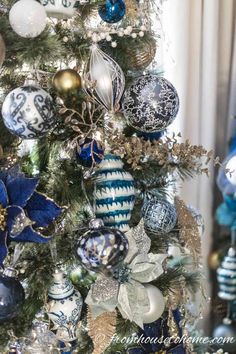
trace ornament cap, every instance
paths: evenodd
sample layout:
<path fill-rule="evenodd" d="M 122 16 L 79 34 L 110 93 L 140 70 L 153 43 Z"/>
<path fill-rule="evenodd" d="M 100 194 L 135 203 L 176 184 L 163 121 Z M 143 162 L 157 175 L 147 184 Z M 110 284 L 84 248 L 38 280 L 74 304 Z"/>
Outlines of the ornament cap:
<path fill-rule="evenodd" d="M 14 268 L 10 267 L 9 267 L 5 269 L 3 273 L 3 275 L 4 275 L 11 278 L 15 278 L 17 276 L 17 272 Z"/>
<path fill-rule="evenodd" d="M 92 219 L 89 224 L 89 228 L 92 229 L 98 229 L 104 226 L 104 223 L 102 219 Z"/>
<path fill-rule="evenodd" d="M 54 280 L 56 283 L 63 281 L 64 277 L 64 273 L 61 271 L 57 269 L 56 268 L 54 275 L 53 274 Z"/>

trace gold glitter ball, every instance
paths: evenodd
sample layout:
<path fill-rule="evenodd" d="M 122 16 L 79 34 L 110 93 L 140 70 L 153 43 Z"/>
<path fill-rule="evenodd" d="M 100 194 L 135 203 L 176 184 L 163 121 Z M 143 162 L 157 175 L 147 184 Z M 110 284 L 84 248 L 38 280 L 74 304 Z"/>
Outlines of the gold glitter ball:
<path fill-rule="evenodd" d="M 0 203 L 0 231 L 4 231 L 6 227 L 6 219 L 7 215 L 7 211 Z"/>

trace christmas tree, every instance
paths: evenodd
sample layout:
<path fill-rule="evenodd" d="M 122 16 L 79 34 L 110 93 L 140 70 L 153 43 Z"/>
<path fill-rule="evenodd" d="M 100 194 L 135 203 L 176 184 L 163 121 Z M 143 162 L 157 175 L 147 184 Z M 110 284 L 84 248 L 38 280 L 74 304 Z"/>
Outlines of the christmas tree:
<path fill-rule="evenodd" d="M 158 69 L 155 61 L 162 39 L 155 29 L 160 21 L 161 5 L 148 0 L 64 1 L 2 0 L 0 8 L 0 77 L 1 101 L 0 138 L 0 342 L 2 352 L 21 353 L 127 353 L 131 354 L 156 353 L 202 353 L 204 349 L 194 347 L 188 339 L 201 310 L 193 311 L 194 294 L 201 288 L 201 240 L 203 223 L 201 214 L 178 197 L 178 187 L 184 180 L 207 172 L 212 153 L 168 131 L 179 111 L 179 97 L 175 88 Z"/>

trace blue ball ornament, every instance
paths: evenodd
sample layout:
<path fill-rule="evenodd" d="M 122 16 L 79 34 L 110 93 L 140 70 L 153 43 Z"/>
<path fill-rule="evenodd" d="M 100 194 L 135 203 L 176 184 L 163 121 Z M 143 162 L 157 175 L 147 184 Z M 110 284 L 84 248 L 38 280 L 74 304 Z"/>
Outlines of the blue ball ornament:
<path fill-rule="evenodd" d="M 124 233 L 117 229 L 112 229 L 104 226 L 102 220 L 96 219 L 90 222 L 90 229 L 82 236 L 77 245 L 76 253 L 83 266 L 87 269 L 95 272 L 110 273 L 118 266 L 122 263 L 127 255 L 128 251 L 128 241 Z"/>
<path fill-rule="evenodd" d="M 99 164 L 103 159 L 104 155 L 104 151 L 99 143 L 95 139 L 85 138 L 80 144 L 77 150 L 76 155 L 76 156 L 78 163 L 85 167 L 91 167 L 96 164 Z"/>
<path fill-rule="evenodd" d="M 122 1 L 124 0 L 106 0 L 106 1 L 105 5 L 100 6 L 99 9 L 98 13 L 102 20 L 108 23 L 116 23 L 120 21 L 124 16 L 126 11 L 126 7 L 124 2 Z"/>
<path fill-rule="evenodd" d="M 25 299 L 25 295 L 24 290 L 21 284 L 15 277 L 16 272 L 12 268 L 7 268 L 0 276 L 0 324 L 1 324 L 16 317 L 21 308 Z"/>

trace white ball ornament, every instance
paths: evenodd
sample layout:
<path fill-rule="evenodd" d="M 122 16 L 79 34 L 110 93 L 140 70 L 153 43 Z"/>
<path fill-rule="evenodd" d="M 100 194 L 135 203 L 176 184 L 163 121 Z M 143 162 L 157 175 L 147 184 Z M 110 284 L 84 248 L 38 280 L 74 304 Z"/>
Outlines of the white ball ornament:
<path fill-rule="evenodd" d="M 124 35 L 129 35 L 130 33 L 128 29 L 126 29 L 128 28 L 124 29 Z"/>
<path fill-rule="evenodd" d="M 135 33 L 133 33 L 132 32 L 131 37 L 135 39 L 136 37 L 137 39 L 137 34 Z"/>
<path fill-rule="evenodd" d="M 107 38 L 106 37 L 106 33 L 102 32 L 100 34 L 100 38 L 103 39 Z"/>
<path fill-rule="evenodd" d="M 106 36 L 106 41 L 108 42 L 112 41 L 112 37 L 109 35 Z"/>
<path fill-rule="evenodd" d="M 229 170 L 226 174 L 227 179 L 228 179 L 231 184 L 236 185 L 236 155 L 232 157 L 228 162 L 226 166 L 226 169 Z"/>
<path fill-rule="evenodd" d="M 115 41 L 111 43 L 111 46 L 114 48 L 118 47 L 117 46 L 117 41 L 116 43 Z"/>
<path fill-rule="evenodd" d="M 145 288 L 147 292 L 147 295 L 149 299 L 150 307 L 149 311 L 143 314 L 143 323 L 151 323 L 155 321 L 160 318 L 163 313 L 165 309 L 165 301 L 163 296 L 160 290 L 154 286 L 150 284 L 144 284 Z"/>
<path fill-rule="evenodd" d="M 34 38 L 42 33 L 46 26 L 46 21 L 47 17 L 45 9 L 41 4 L 34 0 L 20 0 L 13 5 L 9 13 L 9 18 L 10 24 L 13 30 L 20 36 L 26 38 Z"/>
<path fill-rule="evenodd" d="M 30 85 L 26 85 L 15 89 L 8 94 L 5 99 L 2 106 L 2 113 L 4 124 L 11 133 L 23 139 L 34 139 L 43 137 L 53 128 L 56 122 L 56 119 L 54 103 L 52 97 L 44 90 L 38 87 Z"/>
<path fill-rule="evenodd" d="M 142 37 L 140 38 L 144 37 L 144 32 L 142 31 L 139 32 L 139 37 Z"/>

